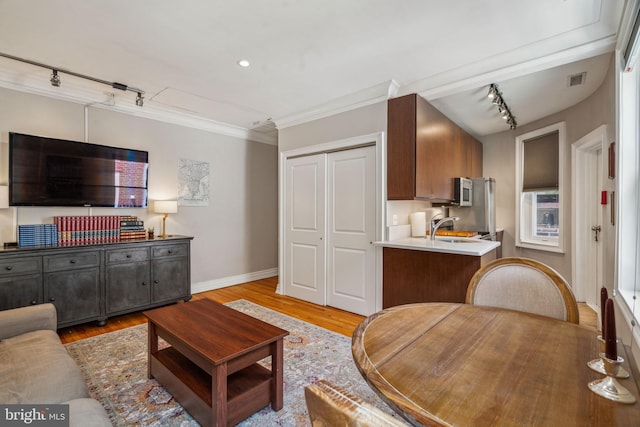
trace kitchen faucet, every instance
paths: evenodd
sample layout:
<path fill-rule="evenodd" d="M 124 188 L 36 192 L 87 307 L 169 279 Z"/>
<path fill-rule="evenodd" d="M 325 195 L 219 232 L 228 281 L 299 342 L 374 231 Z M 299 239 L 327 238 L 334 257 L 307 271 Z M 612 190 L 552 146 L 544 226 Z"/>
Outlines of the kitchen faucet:
<path fill-rule="evenodd" d="M 455 216 L 457 217 L 446 217 L 440 220 L 434 224 L 434 222 L 433 217 L 430 224 L 431 227 L 430 232 L 430 236 L 431 240 L 435 240 L 435 236 L 437 231 L 442 224 L 449 221 L 456 221 L 460 220 L 460 217 Z"/>

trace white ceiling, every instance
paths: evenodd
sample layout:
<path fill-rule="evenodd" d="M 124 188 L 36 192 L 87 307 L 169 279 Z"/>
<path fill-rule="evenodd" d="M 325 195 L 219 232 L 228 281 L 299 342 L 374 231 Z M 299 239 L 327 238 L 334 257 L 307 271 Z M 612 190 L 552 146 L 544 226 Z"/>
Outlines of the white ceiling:
<path fill-rule="evenodd" d="M 520 126 L 573 105 L 591 94 L 603 80 L 615 43 L 625 0 L 459 0 L 454 4 L 438 0 L 324 0 L 320 2 L 297 0 L 191 0 L 183 2 L 172 0 L 112 0 L 103 2 L 80 0 L 0 0 L 0 52 L 111 82 L 118 82 L 146 91 L 144 108 L 134 107 L 135 92 L 124 92 L 61 73 L 62 86 L 55 88 L 49 84 L 50 70 L 0 57 L 0 85 L 86 103 L 102 103 L 143 115 L 170 115 L 207 122 L 224 129 L 281 128 L 406 93 L 418 93 L 476 136 L 507 130 L 507 126 L 485 97 L 489 83 L 496 83 Z M 586 84 L 568 89 L 567 75 L 587 71 Z M 236 64 L 239 59 L 249 59 L 251 66 L 243 69 Z"/>

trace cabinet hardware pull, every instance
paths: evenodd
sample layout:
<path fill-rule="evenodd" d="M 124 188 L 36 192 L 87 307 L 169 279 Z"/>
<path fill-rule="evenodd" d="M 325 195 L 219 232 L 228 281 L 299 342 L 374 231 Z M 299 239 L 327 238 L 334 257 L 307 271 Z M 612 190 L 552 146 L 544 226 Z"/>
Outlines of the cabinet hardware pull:
<path fill-rule="evenodd" d="M 53 298 L 52 296 L 49 300 L 52 302 L 56 301 L 55 300 L 54 296 Z"/>
<path fill-rule="evenodd" d="M 71 264 L 75 264 L 76 262 L 77 261 L 73 259 L 71 260 L 70 261 Z"/>
<path fill-rule="evenodd" d="M 133 256 L 131 254 L 127 254 L 126 257 L 126 258 L 130 258 Z"/>
<path fill-rule="evenodd" d="M 168 254 L 172 254 L 173 251 L 172 250 L 168 250 Z"/>
<path fill-rule="evenodd" d="M 36 305 L 37 303 L 37 301 L 33 300 L 31 301 L 31 305 Z"/>
<path fill-rule="evenodd" d="M 143 281 L 142 284 L 144 286 L 148 285 L 147 284 L 147 283 Z"/>
<path fill-rule="evenodd" d="M 158 284 L 160 282 L 158 280 L 154 280 L 154 284 Z"/>
<path fill-rule="evenodd" d="M 6 270 L 10 270 L 8 271 L 12 270 L 12 266 L 6 266 Z"/>

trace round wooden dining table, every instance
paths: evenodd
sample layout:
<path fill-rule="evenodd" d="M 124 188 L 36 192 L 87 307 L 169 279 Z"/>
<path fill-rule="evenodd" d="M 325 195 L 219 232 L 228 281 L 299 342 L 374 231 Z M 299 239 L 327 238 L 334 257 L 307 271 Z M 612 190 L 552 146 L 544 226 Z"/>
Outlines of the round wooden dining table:
<path fill-rule="evenodd" d="M 576 324 L 522 312 L 463 304 L 437 303 L 419 303 L 388 308 L 366 318 L 355 330 L 352 339 L 352 350 L 355 363 L 368 384 L 397 412 L 414 425 L 441 426 L 640 426 L 640 403 L 628 404 L 611 401 L 596 394 L 588 388 L 588 382 L 604 377 L 587 367 L 587 363 L 600 355 L 596 331 Z M 629 364 L 626 359 L 623 365 L 633 376 L 617 380 L 638 399 L 639 389 Z"/>

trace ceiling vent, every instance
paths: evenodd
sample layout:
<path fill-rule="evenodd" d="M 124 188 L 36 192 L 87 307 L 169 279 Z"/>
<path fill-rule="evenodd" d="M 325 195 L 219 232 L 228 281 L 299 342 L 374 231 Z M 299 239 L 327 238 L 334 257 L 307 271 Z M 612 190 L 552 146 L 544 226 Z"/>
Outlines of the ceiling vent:
<path fill-rule="evenodd" d="M 571 87 L 580 85 L 584 84 L 586 77 L 586 72 L 581 72 L 583 73 L 574 74 L 569 76 L 568 79 L 568 86 Z"/>

